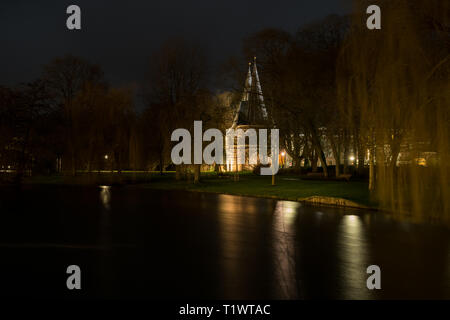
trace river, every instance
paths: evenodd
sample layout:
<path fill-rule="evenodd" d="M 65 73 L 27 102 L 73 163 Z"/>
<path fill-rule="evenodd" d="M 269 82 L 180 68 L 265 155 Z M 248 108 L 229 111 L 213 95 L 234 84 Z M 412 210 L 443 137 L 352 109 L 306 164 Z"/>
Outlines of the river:
<path fill-rule="evenodd" d="M 368 299 L 450 298 L 450 231 L 446 226 L 417 224 L 396 220 L 383 213 L 339 208 L 307 206 L 296 202 L 257 198 L 178 191 L 158 191 L 139 186 L 117 187 L 77 187 L 32 185 L 20 189 L 7 187 L 0 189 L 0 272 L 3 279 L 0 288 L 0 296 L 60 297 L 77 298 L 89 297 L 181 299 L 192 298 L 215 299 Z M 68 265 L 78 265 L 81 270 L 82 289 L 71 291 L 66 288 L 67 270 Z M 366 284 L 369 274 L 365 271 L 369 265 L 379 265 L 381 272 L 381 290 L 368 290 Z"/>

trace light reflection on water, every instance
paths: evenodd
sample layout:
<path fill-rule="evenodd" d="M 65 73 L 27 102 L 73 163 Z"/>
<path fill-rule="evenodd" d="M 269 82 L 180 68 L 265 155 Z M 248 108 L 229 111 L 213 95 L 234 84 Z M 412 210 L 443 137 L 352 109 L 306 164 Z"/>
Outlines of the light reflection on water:
<path fill-rule="evenodd" d="M 367 276 L 366 269 L 370 264 L 368 262 L 369 248 L 366 237 L 363 223 L 359 215 L 344 215 L 341 220 L 339 227 L 337 250 L 339 250 L 338 255 L 341 268 L 341 287 L 346 289 L 342 292 L 346 293 L 343 299 L 352 299 L 356 298 L 361 299 L 365 299 L 369 297 L 365 288 Z"/>
<path fill-rule="evenodd" d="M 231 297 L 239 281 L 240 268 L 240 262 L 244 254 L 240 245 L 240 236 L 242 235 L 239 231 L 239 225 L 242 218 L 236 215 L 236 212 L 241 212 L 246 208 L 243 208 L 243 202 L 244 198 L 240 197 L 235 197 L 227 195 L 218 195 L 218 217 L 220 226 L 221 248 L 223 260 L 222 268 L 223 280 L 222 278 L 223 284 L 224 295 Z"/>
<path fill-rule="evenodd" d="M 300 205 L 298 202 L 284 201 L 277 201 L 273 216 L 273 231 L 272 235 L 273 239 L 273 244 L 272 244 L 275 268 L 275 275 L 281 297 L 286 298 L 298 298 L 298 287 L 297 281 L 292 281 L 298 278 L 295 275 L 295 245 L 294 240 L 295 230 L 292 230 Z"/>
<path fill-rule="evenodd" d="M 325 223 L 330 217 L 319 208 L 303 208 L 301 203 L 289 201 L 277 201 L 272 209 L 267 208 L 271 226 L 269 233 L 268 243 L 253 243 L 252 234 L 257 233 L 258 220 L 266 216 L 264 212 L 255 210 L 256 204 L 260 199 L 247 198 L 224 195 L 218 195 L 218 206 L 222 256 L 224 257 L 223 269 L 225 289 L 230 292 L 234 292 L 248 272 L 244 264 L 253 257 L 248 250 L 249 243 L 256 249 L 260 246 L 269 245 L 271 261 L 266 262 L 271 266 L 272 279 L 270 281 L 276 297 L 290 299 L 300 298 L 304 294 L 300 276 L 296 274 L 299 263 L 309 263 L 299 257 L 297 252 L 299 239 L 307 239 L 299 233 L 317 228 L 316 232 L 321 232 L 320 223 Z M 343 298 L 368 298 L 366 284 L 369 249 L 364 228 L 364 223 L 359 215 L 348 215 L 336 216 L 336 212 L 333 219 L 337 218 L 337 242 L 335 248 L 330 248 L 330 251 L 334 251 L 341 271 L 339 279 L 336 285 L 342 288 Z M 306 214 L 319 224 L 302 229 L 298 217 Z M 244 243 L 247 248 L 243 247 Z"/>
<path fill-rule="evenodd" d="M 100 201 L 102 205 L 103 209 L 100 217 L 99 226 L 99 243 L 106 248 L 109 248 L 111 245 L 111 219 L 110 215 L 111 207 L 111 186 L 100 186 L 101 191 L 100 192 Z"/>
<path fill-rule="evenodd" d="M 100 192 L 100 199 L 105 209 L 109 210 L 110 208 L 111 194 L 111 190 L 110 192 L 111 187 L 109 186 L 100 186 L 101 191 Z"/>
<path fill-rule="evenodd" d="M 309 264 L 298 253 L 299 245 L 304 246 L 298 241 L 307 241 L 311 236 L 326 239 L 333 234 L 320 234 L 331 230 L 321 228 L 321 223 L 329 224 L 330 214 L 325 214 L 321 208 L 303 207 L 301 203 L 289 201 L 276 201 L 275 206 L 268 212 L 271 225 L 269 232 L 268 245 L 270 249 L 270 261 L 272 276 L 271 282 L 277 297 L 293 299 L 300 298 L 304 294 L 301 276 L 297 274 L 299 264 Z M 224 258 L 223 270 L 228 288 L 233 292 L 233 284 L 237 284 L 243 276 L 245 259 L 251 259 L 247 250 L 241 246 L 250 242 L 254 247 L 263 246 L 264 243 L 252 243 L 251 234 L 255 233 L 255 228 L 258 224 L 258 220 L 266 216 L 264 212 L 255 211 L 255 202 L 261 201 L 249 198 L 220 195 L 218 203 L 222 253 Z M 367 275 L 366 270 L 370 263 L 370 249 L 362 216 L 350 214 L 342 216 L 340 212 L 336 212 L 331 215 L 336 222 L 336 231 L 335 246 L 329 248 L 330 253 L 335 256 L 340 272 L 335 284 L 344 299 L 356 298 L 360 299 L 369 298 L 371 293 L 366 288 Z M 298 219 L 300 215 L 310 216 L 312 220 L 307 220 Z M 307 221 L 316 221 L 311 226 L 303 226 Z M 325 265 L 319 267 L 324 270 L 329 266 Z M 319 261 L 310 261 L 311 264 Z"/>
<path fill-rule="evenodd" d="M 99 256 L 99 264 L 101 269 L 106 271 L 102 272 L 98 280 L 101 285 L 108 294 L 114 293 L 115 288 L 110 279 L 114 277 L 113 274 L 113 269 L 111 268 L 112 262 L 111 256 L 112 250 L 112 236 L 111 232 L 112 228 L 111 213 L 111 200 L 112 196 L 111 191 L 111 186 L 100 186 L 100 200 L 102 207 L 99 224 L 99 236 L 98 240 L 99 244 L 103 249 Z"/>

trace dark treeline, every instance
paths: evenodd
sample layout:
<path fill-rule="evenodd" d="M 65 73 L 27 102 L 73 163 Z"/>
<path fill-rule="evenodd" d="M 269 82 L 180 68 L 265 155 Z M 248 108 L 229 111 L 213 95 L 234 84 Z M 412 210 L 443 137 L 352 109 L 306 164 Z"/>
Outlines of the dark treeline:
<path fill-rule="evenodd" d="M 0 165 L 3 172 L 13 171 L 18 181 L 25 175 L 36 173 L 53 173 L 58 172 L 74 175 L 81 171 L 92 172 L 103 170 L 155 170 L 162 171 L 170 167 L 171 131 L 181 127 L 191 129 L 195 120 L 202 120 L 204 125 L 225 130 L 232 116 L 232 109 L 224 104 L 221 95 L 214 94 L 208 87 L 208 67 L 206 57 L 201 47 L 179 39 L 171 39 L 150 57 L 145 81 L 138 92 L 129 87 L 111 87 L 105 80 L 101 68 L 82 58 L 67 55 L 53 60 L 43 67 L 42 76 L 36 81 L 11 88 L 0 87 L 0 119 L 1 140 Z M 144 98 L 146 108 L 138 113 L 135 107 L 135 96 Z M 178 176 L 185 176 L 191 169 L 181 166 L 176 168 Z M 200 165 L 195 168 L 197 180 L 200 172 Z"/>
<path fill-rule="evenodd" d="M 43 74 L 39 80 L 13 88 L 1 88 L 0 99 L 0 113 L 2 137 L 2 149 L 0 161 L 3 169 L 15 169 L 18 180 L 24 175 L 32 172 L 49 173 L 56 171 L 65 171 L 75 175 L 76 170 L 92 170 L 106 167 L 104 162 L 108 160 L 114 163 L 113 167 L 120 169 L 128 165 L 129 145 L 132 128 L 135 122 L 132 91 L 122 88 L 109 88 L 104 79 L 100 66 L 93 65 L 83 59 L 68 55 L 62 58 L 56 58 L 43 68 Z"/>
<path fill-rule="evenodd" d="M 431 210 L 437 214 L 450 212 L 449 183 L 450 179 L 449 158 L 449 80 L 449 5 L 444 1 L 378 1 L 382 11 L 382 30 L 367 30 L 365 9 L 371 2 L 356 0 L 352 16 L 331 16 L 301 28 L 293 34 L 277 29 L 264 29 L 243 40 L 243 58 L 230 58 L 222 67 L 219 75 L 212 75 L 207 56 L 200 46 L 178 39 L 172 39 L 151 55 L 139 96 L 145 100 L 145 109 L 138 113 L 134 106 L 135 92 L 130 88 L 115 88 L 107 84 L 99 67 L 77 57 L 67 56 L 55 59 L 44 66 L 40 80 L 10 88 L 0 87 L 0 165 L 2 170 L 15 169 L 18 179 L 31 172 L 63 172 L 74 175 L 79 170 L 155 170 L 176 169 L 178 179 L 192 172 L 196 181 L 200 175 L 200 166 L 172 166 L 170 161 L 171 133 L 176 128 L 192 128 L 194 120 L 202 120 L 204 128 L 212 127 L 224 130 L 230 126 L 235 106 L 241 97 L 247 63 L 256 56 L 268 113 L 275 126 L 280 129 L 281 147 L 291 157 L 294 169 L 320 171 L 327 177 L 350 173 L 368 179 L 370 189 L 382 205 L 400 211 L 413 207 L 418 212 L 424 212 L 424 205 L 432 203 Z M 220 88 L 211 88 L 211 78 L 215 78 Z"/>

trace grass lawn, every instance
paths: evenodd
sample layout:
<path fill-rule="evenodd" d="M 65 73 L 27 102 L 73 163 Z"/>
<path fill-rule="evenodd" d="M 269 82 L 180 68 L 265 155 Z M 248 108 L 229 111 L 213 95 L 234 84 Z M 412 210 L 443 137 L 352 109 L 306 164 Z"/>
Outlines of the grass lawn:
<path fill-rule="evenodd" d="M 323 196 L 347 199 L 366 206 L 375 207 L 375 203 L 371 203 L 367 182 L 359 181 L 349 181 L 303 180 L 297 176 L 276 176 L 276 186 L 271 186 L 271 176 L 240 175 L 239 181 L 235 182 L 230 175 L 221 178 L 211 175 L 202 178 L 201 182 L 195 185 L 191 182 L 181 181 L 174 181 L 173 177 L 156 177 L 144 187 L 159 189 L 178 189 L 202 192 L 210 192 L 232 194 L 237 195 L 254 196 L 276 198 L 288 200 L 295 200 L 312 196 Z"/>

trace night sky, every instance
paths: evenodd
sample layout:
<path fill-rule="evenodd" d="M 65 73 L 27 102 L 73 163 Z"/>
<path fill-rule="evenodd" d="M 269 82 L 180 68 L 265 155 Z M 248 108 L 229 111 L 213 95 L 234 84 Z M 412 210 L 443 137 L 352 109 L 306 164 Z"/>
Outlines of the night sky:
<path fill-rule="evenodd" d="M 12 85 L 37 78 L 41 72 L 43 64 L 47 63 L 53 58 L 68 53 L 86 58 L 92 62 L 98 63 L 103 67 L 108 81 L 114 84 L 135 84 L 143 78 L 149 57 L 164 41 L 172 37 L 182 37 L 200 44 L 205 47 L 212 63 L 218 65 L 230 55 L 237 55 L 241 53 L 242 38 L 265 27 L 281 28 L 294 33 L 300 26 L 334 13 L 343 15 L 349 11 L 348 1 L 342 0 L 307 0 L 269 1 L 265 0 L 249 1 L 229 0 L 225 1 L 207 0 L 190 1 L 186 0 L 139 0 L 117 1 L 96 0 L 48 1 L 1 0 L 0 7 L 0 85 Z M 66 9 L 71 3 L 81 7 L 82 17 L 82 31 L 69 31 L 66 27 Z"/>

